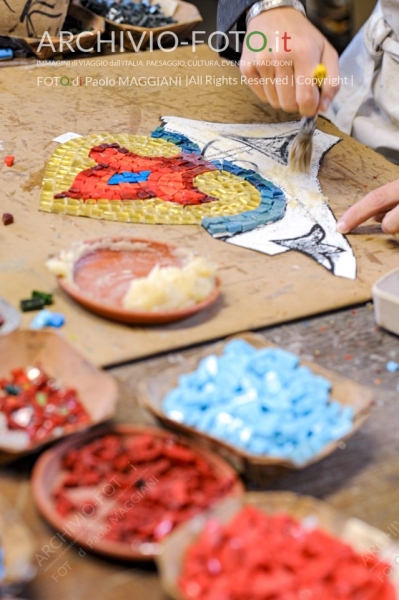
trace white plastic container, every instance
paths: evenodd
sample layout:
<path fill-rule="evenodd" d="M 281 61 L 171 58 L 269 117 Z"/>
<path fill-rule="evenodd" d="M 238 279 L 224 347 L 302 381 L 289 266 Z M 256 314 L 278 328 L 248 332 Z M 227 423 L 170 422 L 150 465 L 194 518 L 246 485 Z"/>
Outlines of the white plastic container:
<path fill-rule="evenodd" d="M 378 280 L 373 287 L 373 294 L 375 317 L 377 324 L 381 327 L 399 336 L 399 267 Z"/>

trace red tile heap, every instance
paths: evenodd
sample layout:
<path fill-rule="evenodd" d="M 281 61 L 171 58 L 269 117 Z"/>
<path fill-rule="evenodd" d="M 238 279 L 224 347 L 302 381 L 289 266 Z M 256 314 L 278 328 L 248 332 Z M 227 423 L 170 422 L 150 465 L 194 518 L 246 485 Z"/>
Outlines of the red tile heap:
<path fill-rule="evenodd" d="M 232 491 L 237 480 L 234 474 L 221 475 L 213 465 L 192 449 L 170 438 L 143 433 L 129 438 L 123 438 L 116 435 L 107 435 L 68 452 L 63 461 L 64 476 L 54 495 L 56 509 L 60 515 L 74 517 L 73 513 L 93 517 L 95 529 L 103 529 L 108 540 L 130 544 L 158 542 L 177 525 L 191 517 Z M 86 501 L 76 500 L 82 497 L 82 486 L 86 487 L 85 492 Z"/>
<path fill-rule="evenodd" d="M 289 516 L 281 514 L 270 516 L 249 505 L 236 515 L 230 523 L 225 526 L 214 520 L 209 521 L 197 541 L 188 549 L 179 583 L 184 598 L 191 600 L 303 600 L 395 600 L 396 594 L 386 574 L 391 569 L 372 555 L 359 555 L 348 545 L 319 529 L 307 529 L 300 523 Z"/>

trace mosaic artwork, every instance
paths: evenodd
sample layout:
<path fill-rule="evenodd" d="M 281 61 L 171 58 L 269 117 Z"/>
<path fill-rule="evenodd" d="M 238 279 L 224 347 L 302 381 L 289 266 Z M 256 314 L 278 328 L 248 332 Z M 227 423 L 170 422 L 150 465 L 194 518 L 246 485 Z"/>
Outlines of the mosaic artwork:
<path fill-rule="evenodd" d="M 150 136 L 98 134 L 73 139 L 59 146 L 50 159 L 44 178 L 40 206 L 43 211 L 132 223 L 171 224 L 200 224 L 213 236 L 228 242 L 272 255 L 294 250 L 304 253 L 336 275 L 351 278 L 356 277 L 356 260 L 346 238 L 335 231 L 335 219 L 321 191 L 317 176 L 322 157 L 339 139 L 317 131 L 315 135 L 315 150 L 310 174 L 293 174 L 288 169 L 289 147 L 298 130 L 298 123 L 266 125 L 226 125 L 164 116 L 162 123 Z"/>
<path fill-rule="evenodd" d="M 244 178 L 226 170 L 220 170 L 209 161 L 202 158 L 200 149 L 183 136 L 169 134 L 156 130 L 152 136 L 98 134 L 73 139 L 59 146 L 51 157 L 44 177 L 40 203 L 40 210 L 123 222 L 161 224 L 201 224 L 204 218 L 219 215 L 236 215 L 257 209 L 261 202 L 261 191 Z M 265 186 L 269 183 L 261 179 Z"/>

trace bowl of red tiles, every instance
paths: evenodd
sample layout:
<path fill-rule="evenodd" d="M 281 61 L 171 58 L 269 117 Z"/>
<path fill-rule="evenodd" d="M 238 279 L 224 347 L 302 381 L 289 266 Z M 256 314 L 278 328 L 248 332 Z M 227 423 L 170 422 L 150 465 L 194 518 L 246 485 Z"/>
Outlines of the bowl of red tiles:
<path fill-rule="evenodd" d="M 43 453 L 35 465 L 32 480 L 34 499 L 39 510 L 49 523 L 78 546 L 90 551 L 114 558 L 128 560 L 152 560 L 160 551 L 160 543 L 175 527 L 199 513 L 226 496 L 243 494 L 243 487 L 235 472 L 223 459 L 172 434 L 159 429 L 130 425 L 116 425 L 101 432 L 93 431 L 67 439 Z"/>
<path fill-rule="evenodd" d="M 396 600 L 399 596 L 399 574 L 395 559 L 399 552 L 399 546 L 388 542 L 380 552 L 381 538 L 386 537 L 382 532 L 354 518 L 347 518 L 322 501 L 288 492 L 252 492 L 238 498 L 224 500 L 207 512 L 192 519 L 175 530 L 163 543 L 163 550 L 157 560 L 164 591 L 175 600 Z"/>
<path fill-rule="evenodd" d="M 170 244 L 153 240 L 126 236 L 101 238 L 75 243 L 67 250 L 54 257 L 58 265 L 61 261 L 61 270 L 65 270 L 66 276 L 58 276 L 58 282 L 62 289 L 77 302 L 89 310 L 106 318 L 124 323 L 153 325 L 169 323 L 184 319 L 203 311 L 216 301 L 220 293 L 220 279 L 216 276 L 210 278 L 209 293 L 198 301 L 188 301 L 180 307 L 166 308 L 161 303 L 161 308 L 156 307 L 151 309 L 127 305 L 125 299 L 135 281 L 147 278 L 157 269 L 162 270 L 175 267 L 181 269 L 196 256 L 186 249 Z M 165 293 L 161 290 L 160 296 L 164 299 Z M 52 259 L 47 264 L 51 263 Z"/>
<path fill-rule="evenodd" d="M 60 336 L 52 332 L 20 330 L 0 338 L 0 355 L 2 359 L 0 363 L 0 454 L 15 456 L 34 451 L 51 441 L 91 427 L 112 417 L 115 411 L 118 391 L 114 379 L 88 362 L 66 341 Z"/>

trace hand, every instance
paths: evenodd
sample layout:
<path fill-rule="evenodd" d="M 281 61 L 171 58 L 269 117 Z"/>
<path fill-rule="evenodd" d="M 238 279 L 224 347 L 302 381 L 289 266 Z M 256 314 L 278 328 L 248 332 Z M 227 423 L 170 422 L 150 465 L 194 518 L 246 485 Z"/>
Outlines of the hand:
<path fill-rule="evenodd" d="M 382 230 L 386 233 L 392 234 L 399 232 L 399 179 L 371 192 L 361 200 L 350 208 L 337 223 L 337 229 L 340 233 L 344 234 L 348 233 L 364 222 L 373 217 L 375 221 L 382 223 Z"/>
<path fill-rule="evenodd" d="M 328 80 L 339 79 L 339 70 L 338 55 L 336 51 L 323 36 L 298 10 L 286 6 L 265 11 L 249 22 L 240 64 L 241 73 L 248 79 L 267 79 L 267 83 L 247 81 L 253 92 L 262 100 L 277 109 L 281 108 L 287 112 L 298 112 L 302 115 L 312 117 L 319 111 L 326 111 L 339 88 L 338 81 L 335 86 Z M 304 83 L 305 79 L 312 80 L 315 67 L 320 63 L 326 64 L 328 77 L 320 93 L 318 87 L 310 81 Z M 259 33 L 249 37 L 252 32 L 261 32 L 267 37 L 267 45 L 261 52 L 252 51 L 248 46 L 259 49 L 264 43 L 264 39 Z M 269 80 L 288 77 L 288 83 L 280 84 Z M 279 38 L 279 52 L 276 51 L 276 37 Z M 268 66 L 273 64 L 273 60 L 278 66 Z M 290 62 L 292 66 L 284 66 Z M 273 51 L 268 51 L 271 46 Z"/>

